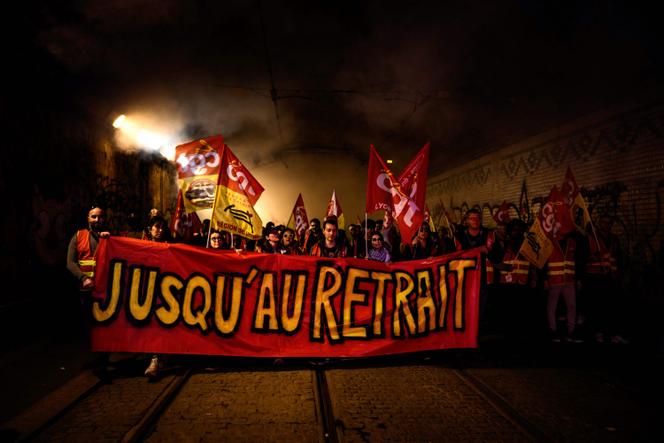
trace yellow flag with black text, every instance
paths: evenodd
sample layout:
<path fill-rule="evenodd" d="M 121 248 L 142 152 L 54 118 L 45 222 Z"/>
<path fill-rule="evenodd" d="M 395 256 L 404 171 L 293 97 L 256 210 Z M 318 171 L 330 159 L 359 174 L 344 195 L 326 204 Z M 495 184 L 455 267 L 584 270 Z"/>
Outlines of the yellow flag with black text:
<path fill-rule="evenodd" d="M 264 189 L 232 152 L 228 146 L 224 145 L 221 161 L 213 214 L 211 220 L 211 229 L 222 230 L 247 238 L 256 240 L 262 238 L 262 221 L 253 206 L 260 196 Z"/>
<path fill-rule="evenodd" d="M 526 234 L 522 245 L 519 251 L 520 254 L 539 269 L 543 268 L 546 262 L 553 251 L 554 246 L 552 241 L 542 228 L 540 219 L 538 216 L 535 220 L 530 229 Z"/>

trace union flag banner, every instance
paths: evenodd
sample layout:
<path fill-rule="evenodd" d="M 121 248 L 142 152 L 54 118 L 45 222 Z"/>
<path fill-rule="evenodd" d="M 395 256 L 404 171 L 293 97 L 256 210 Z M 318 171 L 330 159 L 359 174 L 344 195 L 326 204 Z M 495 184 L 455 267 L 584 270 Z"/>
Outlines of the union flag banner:
<path fill-rule="evenodd" d="M 301 193 L 300 192 L 294 206 L 290 217 L 286 226 L 294 230 L 298 239 L 303 239 L 309 224 L 308 218 Z"/>
<path fill-rule="evenodd" d="M 398 192 L 400 185 L 377 152 L 373 145 L 370 145 L 370 149 L 367 184 L 366 207 L 366 213 L 372 213 L 380 210 L 393 211 L 393 194 Z"/>
<path fill-rule="evenodd" d="M 569 210 L 571 219 L 577 230 L 585 234 L 588 225 L 591 221 L 590 215 L 585 200 L 581 194 L 574 176 L 570 167 L 568 167 L 565 176 L 564 181 L 561 187 L 565 204 Z"/>
<path fill-rule="evenodd" d="M 336 192 L 333 189 L 333 193 L 327 207 L 326 216 L 327 217 L 333 216 L 336 217 L 339 230 L 345 228 L 345 218 L 340 204 L 336 196 Z"/>
<path fill-rule="evenodd" d="M 509 213 L 510 205 L 504 200 L 501 204 L 496 212 L 492 216 L 496 224 L 506 224 L 510 222 L 511 218 Z"/>
<path fill-rule="evenodd" d="M 387 167 L 373 146 L 371 144 L 370 149 L 369 172 L 367 187 L 367 214 L 382 209 L 392 212 L 397 223 L 398 228 L 402 237 L 410 242 L 423 222 L 424 218 L 423 210 L 402 189 L 402 184 L 394 178 L 393 174 Z M 414 174 L 410 174 L 409 183 L 413 183 Z M 416 167 L 411 167 L 411 173 Z M 417 193 L 417 189 L 410 188 Z M 410 164 L 420 163 L 414 161 Z"/>
<path fill-rule="evenodd" d="M 96 285 L 91 295 L 92 351 L 275 357 L 363 357 L 451 348 L 477 348 L 478 300 L 482 262 L 480 248 L 429 259 L 387 264 L 361 259 L 340 259 L 221 251 L 180 244 L 166 244 L 119 237 L 101 239 L 97 252 Z"/>
<path fill-rule="evenodd" d="M 564 195 L 558 187 L 554 186 L 551 190 L 547 202 L 542 209 L 542 216 L 544 221 L 542 226 L 553 241 L 557 241 L 575 229 L 568 206 L 564 203 Z"/>
<path fill-rule="evenodd" d="M 176 146 L 176 162 L 178 177 L 178 184 L 183 196 L 184 206 L 187 213 L 196 212 L 201 220 L 210 218 L 214 202 L 217 179 L 220 165 L 220 154 L 224 146 L 223 137 L 219 135 L 215 135 Z"/>
<path fill-rule="evenodd" d="M 426 193 L 426 188 L 428 177 L 430 146 L 429 141 L 418 153 L 404 169 L 398 179 L 401 186 L 401 191 L 407 195 L 410 199 L 414 201 L 418 208 L 424 208 Z"/>
<path fill-rule="evenodd" d="M 253 206 L 260 196 L 264 189 L 232 152 L 228 146 L 224 145 L 222 152 L 213 213 L 211 219 L 211 229 L 228 231 L 246 238 L 257 240 L 262 237 L 262 221 Z"/>
<path fill-rule="evenodd" d="M 520 256 L 521 255 L 538 268 L 542 269 L 552 252 L 553 252 L 554 244 L 547 232 L 546 233 L 542 226 L 543 221 L 541 216 L 536 218 L 528 232 L 525 233 L 525 238 L 519 251 Z"/>

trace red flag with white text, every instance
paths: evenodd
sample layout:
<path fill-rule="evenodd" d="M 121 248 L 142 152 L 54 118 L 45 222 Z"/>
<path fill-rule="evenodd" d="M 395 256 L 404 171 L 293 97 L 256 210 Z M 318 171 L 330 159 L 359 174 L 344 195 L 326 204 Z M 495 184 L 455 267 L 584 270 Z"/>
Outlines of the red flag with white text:
<path fill-rule="evenodd" d="M 410 240 L 416 234 L 424 219 L 423 206 L 419 207 L 402 189 L 400 181 L 395 180 L 391 172 L 386 166 L 372 145 L 370 151 L 370 166 L 367 187 L 367 212 L 373 212 L 380 209 L 392 211 L 402 238 Z M 421 186 L 425 187 L 426 182 L 422 182 L 417 172 L 422 166 L 424 162 L 413 160 L 402 175 L 408 178 L 403 181 L 412 184 L 411 191 L 415 194 L 420 194 L 416 187 Z M 391 201 L 387 199 L 386 195 L 391 196 Z M 422 199 L 425 191 L 422 191 Z"/>
<path fill-rule="evenodd" d="M 309 223 L 308 218 L 301 193 L 298 196 L 290 217 L 288 221 L 287 226 L 294 230 L 298 239 L 303 239 L 307 228 Z"/>
<path fill-rule="evenodd" d="M 214 208 L 210 225 L 212 229 L 223 230 L 251 239 L 260 239 L 262 235 L 262 221 L 253 206 L 260 196 L 264 189 L 248 170 L 233 153 L 228 146 L 224 144 L 219 172 Z"/>
<path fill-rule="evenodd" d="M 428 176 L 430 149 L 430 142 L 428 142 L 417 154 L 405 168 L 399 176 L 398 180 L 401 185 L 401 191 L 407 195 L 410 199 L 414 201 L 418 208 L 424 208 L 425 203 L 426 191 Z"/>
<path fill-rule="evenodd" d="M 175 151 L 178 178 L 177 182 L 182 193 L 184 206 L 187 213 L 197 212 L 200 219 L 210 219 L 212 208 L 214 203 L 215 193 L 220 164 L 220 154 L 224 147 L 223 136 L 215 135 L 176 146 Z"/>
<path fill-rule="evenodd" d="M 373 145 L 370 145 L 370 151 L 368 173 L 366 199 L 366 213 L 372 213 L 379 210 L 393 211 L 393 193 L 398 191 L 395 190 L 399 185 L 393 174 L 376 151 Z"/>

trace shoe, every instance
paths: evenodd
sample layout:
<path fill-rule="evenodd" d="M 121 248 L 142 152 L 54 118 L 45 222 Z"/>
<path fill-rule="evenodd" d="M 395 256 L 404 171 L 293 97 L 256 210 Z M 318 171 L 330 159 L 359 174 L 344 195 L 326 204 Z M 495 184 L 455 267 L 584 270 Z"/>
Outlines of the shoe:
<path fill-rule="evenodd" d="M 565 341 L 568 343 L 583 343 L 584 341 L 576 331 L 573 331 L 566 336 Z"/>
<path fill-rule="evenodd" d="M 549 333 L 550 337 L 550 341 L 555 343 L 559 343 L 561 342 L 561 338 L 560 337 L 557 333 L 556 331 L 550 331 Z"/>
<path fill-rule="evenodd" d="M 601 344 L 605 343 L 605 338 L 603 333 L 596 333 L 594 337 L 596 343 Z"/>
<path fill-rule="evenodd" d="M 149 365 L 145 371 L 144 374 L 149 377 L 156 377 L 162 365 L 158 356 L 154 356 L 151 360 Z"/>
<path fill-rule="evenodd" d="M 621 345 L 630 344 L 629 340 L 628 340 L 623 337 L 619 335 L 614 335 L 613 337 L 612 335 L 610 342 L 613 344 L 617 344 Z"/>

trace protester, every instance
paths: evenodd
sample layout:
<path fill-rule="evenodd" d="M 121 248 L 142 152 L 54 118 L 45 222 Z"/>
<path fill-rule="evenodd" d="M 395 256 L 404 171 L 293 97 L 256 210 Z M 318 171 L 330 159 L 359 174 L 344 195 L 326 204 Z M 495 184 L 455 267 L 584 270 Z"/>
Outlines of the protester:
<path fill-rule="evenodd" d="M 295 231 L 290 228 L 285 228 L 282 235 L 280 253 L 287 255 L 299 255 L 301 254 L 299 246 L 295 239 Z"/>
<path fill-rule="evenodd" d="M 413 238 L 409 248 L 405 249 L 403 256 L 412 259 L 422 259 L 431 257 L 437 255 L 436 242 L 431 237 L 430 227 L 428 223 L 424 222 L 419 228 L 415 237 Z"/>
<path fill-rule="evenodd" d="M 256 252 L 263 253 L 274 254 L 281 253 L 281 235 L 278 227 L 272 225 L 265 229 L 265 237 L 261 243 L 256 245 Z"/>
<path fill-rule="evenodd" d="M 347 250 L 346 246 L 338 241 L 338 228 L 336 219 L 328 218 L 323 222 L 323 239 L 314 245 L 313 246 L 309 255 L 313 256 L 339 258 L 343 258 L 347 256 Z"/>
<path fill-rule="evenodd" d="M 310 222 L 309 227 L 305 233 L 304 239 L 302 243 L 303 247 L 303 253 L 306 255 L 310 255 L 312 247 L 323 239 L 320 221 L 318 218 L 313 218 Z"/>
<path fill-rule="evenodd" d="M 464 227 L 456 230 L 457 250 L 467 250 L 475 248 L 481 248 L 482 252 L 482 257 L 486 263 L 490 262 L 494 263 L 499 261 L 502 256 L 502 252 L 498 247 L 494 248 L 494 237 L 492 233 L 481 225 L 481 215 L 479 210 L 473 208 L 468 210 L 463 217 Z M 483 332 L 488 327 L 486 312 L 489 301 L 489 296 L 487 274 L 487 266 L 483 266 L 482 271 L 480 289 L 480 307 L 479 311 L 480 323 L 480 328 Z"/>
<path fill-rule="evenodd" d="M 214 249 L 226 250 L 231 248 L 229 235 L 227 232 L 215 230 L 214 229 L 210 232 L 209 243 L 209 248 Z"/>
<path fill-rule="evenodd" d="M 146 234 L 149 241 L 163 243 L 170 241 L 170 231 L 164 218 L 160 215 L 154 215 L 149 221 L 146 228 Z M 164 355 L 155 354 L 152 357 L 149 364 L 144 373 L 147 377 L 154 378 L 159 375 L 159 371 L 163 368 L 166 359 Z"/>
<path fill-rule="evenodd" d="M 371 260 L 387 263 L 391 263 L 391 257 L 389 252 L 383 243 L 383 239 L 382 235 L 378 233 L 374 233 L 371 237 L 371 246 L 369 250 L 368 259 Z"/>
<path fill-rule="evenodd" d="M 628 344 L 628 340 L 624 338 L 620 325 L 619 300 L 623 295 L 620 277 L 620 269 L 621 253 L 619 241 L 616 235 L 611 232 L 613 220 L 607 216 L 599 218 L 598 228 L 594 234 L 592 226 L 587 239 L 589 256 L 586 262 L 583 283 L 584 293 L 587 298 L 588 308 L 588 321 L 597 343 Z"/>
<path fill-rule="evenodd" d="M 93 290 L 95 283 L 96 251 L 101 238 L 106 238 L 110 235 L 105 222 L 105 210 L 93 204 L 87 215 L 87 228 L 79 230 L 73 235 L 69 243 L 67 254 L 67 268 L 79 283 L 79 301 L 82 312 L 83 324 L 88 333 L 92 299 L 89 292 Z M 97 355 L 97 364 L 100 371 L 105 372 L 109 360 L 107 352 Z"/>
<path fill-rule="evenodd" d="M 572 233 L 568 233 L 557 243 L 548 259 L 544 269 L 544 287 L 547 293 L 547 317 L 550 339 L 555 342 L 559 342 L 563 339 L 568 342 L 579 343 L 584 342 L 577 329 L 576 289 L 579 283 L 576 277 L 577 255 L 577 243 Z M 566 334 L 562 338 L 557 329 L 557 313 L 558 302 L 561 297 L 564 301 L 566 310 Z"/>

